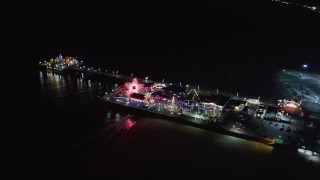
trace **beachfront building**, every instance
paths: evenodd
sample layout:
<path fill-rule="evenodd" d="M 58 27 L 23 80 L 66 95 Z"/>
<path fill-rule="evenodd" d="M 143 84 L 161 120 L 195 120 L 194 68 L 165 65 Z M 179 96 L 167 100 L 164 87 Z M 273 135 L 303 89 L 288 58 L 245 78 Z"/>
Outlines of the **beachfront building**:
<path fill-rule="evenodd" d="M 277 101 L 280 102 L 277 104 L 281 107 L 281 111 L 282 111 L 288 115 L 299 115 L 302 111 L 301 106 L 302 105 L 292 100 L 286 100 L 285 99 Z"/>
<path fill-rule="evenodd" d="M 50 70 L 54 70 L 61 71 L 69 67 L 78 66 L 80 65 L 80 63 L 77 59 L 77 57 L 65 57 L 65 58 L 60 54 L 58 57 L 54 58 L 52 58 L 48 61 L 40 62 L 39 64 L 44 67 L 45 67 Z"/>

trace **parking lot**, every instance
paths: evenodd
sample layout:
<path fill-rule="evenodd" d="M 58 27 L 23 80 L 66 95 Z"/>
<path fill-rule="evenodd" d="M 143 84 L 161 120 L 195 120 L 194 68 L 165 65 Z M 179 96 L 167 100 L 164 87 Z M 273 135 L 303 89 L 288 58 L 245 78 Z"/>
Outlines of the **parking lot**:
<path fill-rule="evenodd" d="M 301 136 L 301 131 L 304 123 L 302 119 L 292 118 L 291 123 L 282 122 L 274 120 L 266 120 L 258 117 L 258 118 L 235 111 L 228 111 L 230 112 L 225 112 L 224 117 L 222 124 L 226 129 L 234 132 L 261 137 L 275 139 L 276 143 L 285 144 L 289 144 L 298 145 L 305 140 Z"/>

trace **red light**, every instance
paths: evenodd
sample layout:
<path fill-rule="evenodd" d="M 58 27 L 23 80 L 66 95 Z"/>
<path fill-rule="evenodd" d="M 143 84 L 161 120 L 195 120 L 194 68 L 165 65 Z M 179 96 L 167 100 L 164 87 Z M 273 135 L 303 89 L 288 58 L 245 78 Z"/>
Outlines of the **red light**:
<path fill-rule="evenodd" d="M 144 86 L 144 85 L 139 83 L 135 77 L 132 82 L 129 82 L 125 84 L 126 91 L 126 95 L 129 97 L 132 93 L 139 93 L 143 90 Z"/>
<path fill-rule="evenodd" d="M 137 123 L 131 120 L 132 119 L 127 119 L 125 122 L 124 127 L 127 131 L 128 130 L 133 127 L 133 126 Z"/>

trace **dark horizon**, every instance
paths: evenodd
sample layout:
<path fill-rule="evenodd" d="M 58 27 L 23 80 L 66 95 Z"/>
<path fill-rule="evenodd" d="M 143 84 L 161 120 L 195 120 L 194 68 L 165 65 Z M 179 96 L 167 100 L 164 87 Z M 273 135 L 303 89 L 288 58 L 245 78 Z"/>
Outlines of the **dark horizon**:
<path fill-rule="evenodd" d="M 94 4 L 90 6 L 82 3 L 67 3 L 52 2 L 52 4 L 22 3 L 8 5 L 11 28 L 8 38 L 9 46 L 20 51 L 19 56 L 26 57 L 29 64 L 57 56 L 60 50 L 67 56 L 76 56 L 95 66 L 104 65 L 119 66 L 129 64 L 151 62 L 158 60 L 169 62 L 175 66 L 187 67 L 191 65 L 183 63 L 184 59 L 199 61 L 209 61 L 220 64 L 227 59 L 233 62 L 241 61 L 240 65 L 249 66 L 256 66 L 266 61 L 264 65 L 273 64 L 280 67 L 291 66 L 295 67 L 303 63 L 312 63 L 318 60 L 319 45 L 318 28 L 319 15 L 311 11 L 296 7 L 288 7 L 265 0 L 255 1 L 248 0 L 241 2 L 183 3 L 134 3 L 129 1 L 119 2 L 109 2 L 105 5 Z M 258 64 L 248 63 L 253 59 L 257 59 Z M 227 57 L 231 56 L 234 60 Z"/>
<path fill-rule="evenodd" d="M 136 76 L 143 77 L 148 76 L 152 79 L 159 81 L 164 78 L 169 81 L 196 84 L 218 88 L 226 84 L 235 84 L 243 82 L 244 77 L 258 84 L 270 80 L 272 74 L 280 69 L 301 69 L 303 64 L 309 64 L 308 71 L 313 72 L 319 72 L 320 66 L 318 62 L 320 49 L 318 45 L 320 38 L 318 34 L 320 30 L 316 23 L 320 20 L 319 14 L 304 8 L 283 5 L 266 0 L 247 0 L 242 2 L 237 1 L 196 3 L 172 3 L 133 2 L 129 1 L 117 2 L 109 1 L 105 4 L 95 4 L 55 2 L 46 4 L 27 2 L 7 4 L 10 31 L 7 36 L 9 50 L 7 60 L 8 66 L 14 66 L 16 70 L 26 73 L 25 77 L 32 81 L 37 74 L 35 70 L 39 61 L 47 60 L 58 56 L 60 52 L 65 56 L 75 56 L 84 61 L 86 66 L 117 71 L 127 75 L 132 73 Z M 256 80 L 252 74 L 264 74 L 263 80 Z M 218 81 L 204 77 L 220 77 Z M 230 86 L 225 90 L 234 91 L 234 87 Z M 12 71 L 8 68 L 4 68 L 7 73 Z"/>

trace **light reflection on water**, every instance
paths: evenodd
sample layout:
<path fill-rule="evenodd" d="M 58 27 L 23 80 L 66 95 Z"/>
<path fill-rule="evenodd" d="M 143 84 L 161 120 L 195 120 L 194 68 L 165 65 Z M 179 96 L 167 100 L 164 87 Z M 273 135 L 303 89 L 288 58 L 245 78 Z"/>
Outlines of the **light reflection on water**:
<path fill-rule="evenodd" d="M 79 103 L 79 101 L 88 101 L 88 99 L 92 99 L 95 95 L 104 94 L 104 92 L 108 90 L 108 87 L 113 87 L 115 83 L 114 82 L 110 83 L 94 80 L 91 79 L 82 74 L 78 76 L 66 75 L 61 75 L 49 72 L 45 73 L 40 71 L 40 81 L 42 92 L 46 95 L 56 97 L 53 99 L 60 99 L 59 103 L 64 104 L 70 105 L 71 100 L 67 97 L 74 96 L 74 103 Z M 116 131 L 129 130 L 138 122 L 143 123 L 144 119 L 140 117 L 139 119 L 133 115 L 126 113 L 121 112 L 116 109 L 104 109 L 102 113 L 104 115 L 100 118 L 103 119 L 106 128 L 114 128 Z M 177 129 L 177 131 L 187 131 L 195 136 L 203 138 L 215 138 L 214 141 L 221 143 L 226 144 L 232 148 L 232 146 L 241 146 L 242 143 L 237 138 L 226 136 L 212 136 L 212 132 L 198 128 L 188 126 L 181 124 L 174 124 L 170 125 Z M 254 142 L 251 148 L 263 149 L 261 145 L 256 145 Z M 88 111 L 87 113 L 94 118 L 99 119 L 99 117 L 93 114 L 93 112 Z M 272 148 L 268 146 L 266 152 L 272 152 Z M 87 119 L 82 119 L 83 122 L 90 121 Z M 94 109 L 96 107 L 90 107 Z"/>
<path fill-rule="evenodd" d="M 109 110 L 107 113 L 105 118 L 104 121 L 106 125 L 106 126 L 110 126 L 114 125 L 114 129 L 115 128 L 118 130 L 128 130 L 132 128 L 136 123 L 136 121 L 134 115 L 130 114 L 123 114 L 117 113 L 114 111 Z"/>
<path fill-rule="evenodd" d="M 71 75 L 63 75 L 52 72 L 45 72 L 41 71 L 39 72 L 40 80 L 40 84 L 41 90 L 44 96 L 51 97 L 65 97 L 71 95 L 89 96 L 94 97 L 91 95 L 96 95 L 103 92 L 104 91 L 106 91 L 106 83 L 102 82 L 94 81 L 85 77 L 82 73 L 81 76 Z"/>
<path fill-rule="evenodd" d="M 42 95 L 42 100 L 49 104 L 50 104 L 51 109 L 56 110 L 60 110 L 60 116 L 70 116 L 74 118 L 67 120 L 71 122 L 82 122 L 84 125 L 84 129 L 86 124 L 90 127 L 90 124 L 98 123 L 100 119 L 104 121 L 105 125 L 105 128 L 113 128 L 116 133 L 124 130 L 128 130 L 135 125 L 135 121 L 133 115 L 121 111 L 117 109 L 111 108 L 100 102 L 97 97 L 103 94 L 107 91 L 110 91 L 109 87 L 113 87 L 115 83 L 120 83 L 116 80 L 107 81 L 102 79 L 98 79 L 87 76 L 82 73 L 80 74 L 59 74 L 52 72 L 39 71 L 40 88 Z M 98 128 L 96 134 L 106 129 Z M 75 114 L 79 113 L 79 115 Z M 104 115 L 104 117 L 100 117 Z"/>
<path fill-rule="evenodd" d="M 44 147 L 48 147 L 48 151 L 52 154 L 47 158 L 54 162 L 58 159 L 66 160 L 78 154 L 74 152 L 86 152 L 75 158 L 81 161 L 86 160 L 82 157 L 94 156 L 96 152 L 95 149 L 102 149 L 107 146 L 113 141 L 125 136 L 129 137 L 128 133 L 132 130 L 140 119 L 133 115 L 116 107 L 112 107 L 104 102 L 99 100 L 98 96 L 105 94 L 106 91 L 110 91 L 109 87 L 113 87 L 115 83 L 119 83 L 119 81 L 112 79 L 101 79 L 81 74 L 58 74 L 50 72 L 39 71 L 39 75 L 40 101 L 43 105 L 45 110 L 41 119 L 43 125 L 42 129 L 46 129 L 43 136 L 49 137 L 47 142 L 46 140 Z"/>
<path fill-rule="evenodd" d="M 244 140 L 229 136 L 224 135 L 178 123 L 171 122 L 155 118 L 139 117 L 133 114 L 128 113 L 123 110 L 108 106 L 102 103 L 96 103 L 95 97 L 105 93 L 110 87 L 114 87 L 114 84 L 119 82 L 90 79 L 84 75 L 74 76 L 76 75 L 60 75 L 48 72 L 48 73 L 39 71 L 40 81 L 40 86 L 43 98 L 47 101 L 51 101 L 60 108 L 64 110 L 73 106 L 77 107 L 74 112 L 81 111 L 80 115 L 73 119 L 68 119 L 68 121 L 83 124 L 82 129 L 78 130 L 82 133 L 93 124 L 102 122 L 101 127 L 96 128 L 93 133 L 87 133 L 80 143 L 78 142 L 79 145 L 103 135 L 103 139 L 102 143 L 113 137 L 120 138 L 123 136 L 117 136 L 123 134 L 133 140 L 137 141 L 148 142 L 152 140 L 148 133 L 151 132 L 155 139 L 165 139 L 165 137 L 179 141 L 190 141 L 190 144 L 199 141 L 209 145 L 203 148 L 211 148 L 212 143 L 215 149 L 222 149 L 231 153 L 236 153 L 236 151 L 247 152 L 258 154 L 273 154 L 275 149 L 273 147 L 258 143 Z M 166 142 L 168 146 L 173 146 L 176 142 L 172 140 Z M 168 131 L 169 128 L 169 132 L 165 134 L 162 133 L 156 134 L 154 132 Z M 139 124 L 139 131 L 134 130 Z M 149 135 L 148 136 L 140 135 L 136 135 L 140 133 Z M 95 102 L 93 105 L 88 102 Z M 81 108 L 86 110 L 82 112 Z"/>

